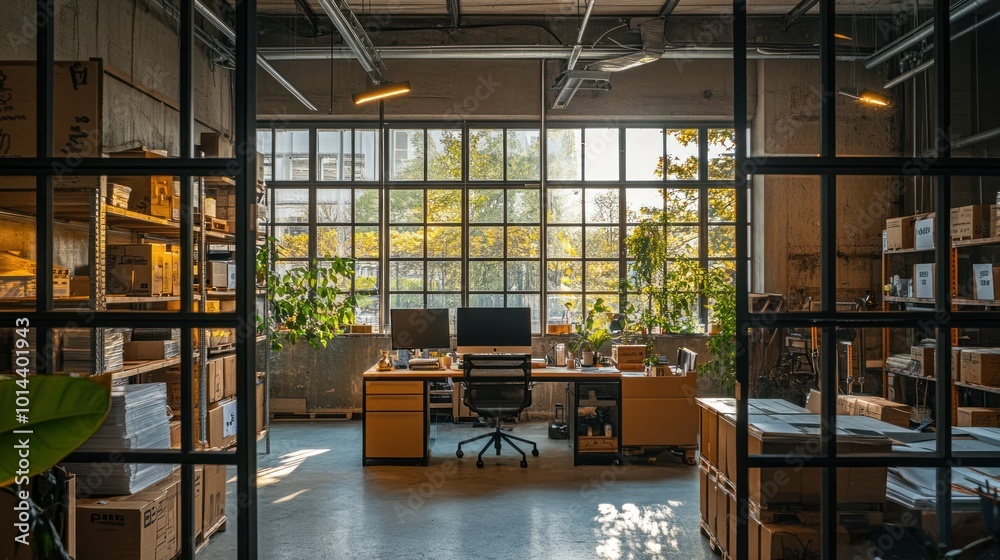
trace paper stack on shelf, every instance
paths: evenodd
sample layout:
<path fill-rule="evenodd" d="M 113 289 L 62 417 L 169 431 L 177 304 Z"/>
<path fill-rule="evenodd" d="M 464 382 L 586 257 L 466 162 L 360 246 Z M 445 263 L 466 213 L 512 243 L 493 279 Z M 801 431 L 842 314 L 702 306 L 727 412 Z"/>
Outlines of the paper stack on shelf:
<path fill-rule="evenodd" d="M 147 383 L 134 385 L 115 386 L 112 390 L 111 407 L 107 418 L 99 431 L 80 447 L 79 451 L 154 449 L 169 449 L 171 444 L 169 420 L 166 404 L 166 387 L 164 383 Z M 170 465 L 117 463 L 66 464 L 67 469 L 76 474 L 78 482 L 78 493 L 94 496 L 132 494 L 140 491 L 168 477 L 174 468 Z"/>
<path fill-rule="evenodd" d="M 64 329 L 62 337 L 62 369 L 66 371 L 89 374 L 93 372 L 94 362 L 91 346 L 92 329 Z M 122 353 L 123 343 L 123 337 L 120 329 L 109 328 L 104 330 L 103 348 L 104 362 L 104 368 L 100 373 L 117 371 L 122 369 L 124 365 Z"/>
<path fill-rule="evenodd" d="M 934 510 L 936 506 L 936 470 L 932 468 L 909 468 L 895 467 L 889 469 L 887 484 L 887 499 L 914 510 Z M 957 511 L 961 510 L 974 511 L 980 509 L 980 500 L 976 493 L 977 489 L 989 487 L 994 488 L 1000 486 L 1000 468 L 961 468 L 957 467 L 952 469 L 951 481 L 952 489 L 952 508 Z M 952 446 L 955 453 L 1000 454 L 1000 429 L 992 428 L 954 428 Z M 894 447 L 894 452 L 934 453 L 936 442 L 932 440 Z"/>

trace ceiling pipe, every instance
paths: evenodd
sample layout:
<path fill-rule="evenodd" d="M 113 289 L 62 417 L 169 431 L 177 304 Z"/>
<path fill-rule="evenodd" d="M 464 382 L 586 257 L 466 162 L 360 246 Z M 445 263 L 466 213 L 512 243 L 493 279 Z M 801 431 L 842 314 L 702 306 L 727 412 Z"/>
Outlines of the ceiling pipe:
<path fill-rule="evenodd" d="M 350 49 L 371 79 L 377 84 L 382 83 L 387 72 L 378 51 L 354 14 L 346 4 L 338 0 L 318 0 L 318 2 Z M 338 1 L 338 6 L 333 6 L 332 1 Z"/>
<path fill-rule="evenodd" d="M 498 59 L 515 60 L 568 59 L 573 49 L 562 46 L 521 46 L 503 47 L 471 46 L 387 46 L 378 49 L 383 59 L 426 59 L 459 60 Z M 309 47 L 263 47 L 259 50 L 271 61 L 307 61 L 354 58 L 353 52 L 349 48 Z M 732 59 L 732 47 L 709 48 L 701 47 L 666 49 L 659 57 L 666 59 Z M 751 47 L 747 53 L 748 59 L 789 59 L 812 60 L 818 59 L 818 53 L 800 52 L 763 52 Z M 619 48 L 601 47 L 582 51 L 580 60 L 600 60 L 617 57 L 635 51 Z M 866 55 L 837 55 L 837 61 L 865 60 Z"/>
<path fill-rule="evenodd" d="M 930 59 L 913 68 L 906 71 L 885 83 L 882 89 L 889 89 L 896 86 L 929 69 L 934 66 L 934 59 Z M 976 22 L 967 28 L 951 36 L 951 40 L 954 41 L 975 30 L 1000 16 L 1000 10 L 983 19 Z"/>
<path fill-rule="evenodd" d="M 582 42 L 586 27 L 588 23 L 596 0 L 589 0 L 585 12 L 583 19 L 580 26 L 576 40 L 569 57 L 566 70 L 573 70 L 579 58 L 582 51 Z"/>
<path fill-rule="evenodd" d="M 957 149 L 964 148 L 993 138 L 1000 137 L 1000 128 L 995 128 L 955 140 L 952 143 L 952 148 Z"/>
<path fill-rule="evenodd" d="M 318 111 L 317 107 L 306 98 L 304 94 L 293 85 L 273 67 L 267 59 L 258 51 L 256 57 L 258 65 L 287 90 L 308 109 L 311 111 Z M 237 39 L 235 31 L 230 27 L 200 1 L 195 0 L 195 8 L 204 18 L 221 32 L 231 41 L 235 44 Z"/>
<path fill-rule="evenodd" d="M 589 21 L 595 1 L 596 0 L 589 0 L 581 23 L 575 43 L 572 48 L 564 70 L 557 79 L 558 92 L 553 103 L 553 109 L 562 109 L 566 108 L 581 86 L 584 80 L 577 78 L 570 79 L 566 76 L 573 72 L 583 48 L 582 42 L 586 27 Z"/>
<path fill-rule="evenodd" d="M 787 30 L 791 24 L 805 14 L 819 2 L 819 0 L 802 0 L 786 14 L 783 24 L 783 28 Z"/>
<path fill-rule="evenodd" d="M 918 43 L 931 37 L 933 33 L 933 19 L 930 19 L 912 30 L 883 49 L 874 53 L 865 63 L 866 69 L 872 69 L 888 61 L 905 50 L 912 47 Z M 949 22 L 953 23 L 973 13 L 979 8 L 987 4 L 993 0 L 970 0 L 950 11 Z"/>

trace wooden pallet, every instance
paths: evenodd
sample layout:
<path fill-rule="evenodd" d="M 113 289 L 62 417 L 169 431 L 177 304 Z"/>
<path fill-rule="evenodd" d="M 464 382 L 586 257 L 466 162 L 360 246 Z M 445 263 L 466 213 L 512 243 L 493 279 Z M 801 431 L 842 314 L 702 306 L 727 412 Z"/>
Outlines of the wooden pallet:
<path fill-rule="evenodd" d="M 822 507 L 818 504 L 803 504 L 799 503 L 777 504 L 769 504 L 763 507 L 750 499 L 749 512 L 763 524 L 794 521 L 809 525 L 819 525 L 822 517 Z M 867 527 L 883 525 L 885 515 L 884 504 L 872 503 L 851 504 L 846 503 L 837 505 L 838 509 L 835 514 L 837 524 L 852 527 Z"/>
<path fill-rule="evenodd" d="M 198 537 L 196 541 L 196 554 L 200 552 L 209 543 L 209 539 L 216 533 L 225 532 L 227 528 L 227 519 L 224 515 L 217 523 L 210 528 L 202 532 Z"/>
<path fill-rule="evenodd" d="M 721 545 L 704 520 L 700 520 L 700 532 L 709 542 L 712 552 L 718 556 L 723 556 Z"/>
<path fill-rule="evenodd" d="M 228 221 L 210 217 L 206 219 L 205 224 L 206 229 L 212 231 L 227 233 L 229 232 Z"/>
<path fill-rule="evenodd" d="M 304 412 L 271 412 L 271 419 L 278 421 L 350 421 L 354 413 L 350 411 L 334 411 L 315 410 Z"/>

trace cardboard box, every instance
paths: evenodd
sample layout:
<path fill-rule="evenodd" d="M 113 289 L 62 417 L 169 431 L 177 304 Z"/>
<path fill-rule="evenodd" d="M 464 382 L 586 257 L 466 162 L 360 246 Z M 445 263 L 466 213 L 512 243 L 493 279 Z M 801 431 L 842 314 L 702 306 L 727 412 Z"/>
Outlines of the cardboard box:
<path fill-rule="evenodd" d="M 925 298 L 929 299 L 934 298 L 934 286 L 935 264 L 931 263 L 914 264 L 913 273 L 914 298 Z"/>
<path fill-rule="evenodd" d="M 232 397 L 236 395 L 236 382 L 237 378 L 236 363 L 236 355 L 227 355 L 222 358 L 223 398 Z"/>
<path fill-rule="evenodd" d="M 225 465 L 204 465 L 204 481 L 203 485 L 204 493 L 202 527 L 205 534 L 225 519 L 226 497 L 226 487 L 227 481 Z"/>
<path fill-rule="evenodd" d="M 203 212 L 204 216 L 215 218 L 216 216 L 217 206 L 217 202 L 215 198 L 207 197 L 209 198 L 205 198 Z"/>
<path fill-rule="evenodd" d="M 707 460 L 703 456 L 699 461 L 699 499 L 701 519 L 707 523 L 708 517 L 708 493 L 709 475 L 711 468 Z"/>
<path fill-rule="evenodd" d="M 959 407 L 957 410 L 957 426 L 972 427 L 987 427 L 994 428 L 998 427 L 998 417 L 1000 417 L 1000 409 L 996 408 L 974 407 Z"/>
<path fill-rule="evenodd" d="M 819 528 L 793 522 L 759 524 L 759 546 L 758 559 L 763 560 L 784 560 L 790 558 L 820 558 L 821 541 Z"/>
<path fill-rule="evenodd" d="M 209 402 L 218 402 L 226 399 L 224 380 L 223 359 L 216 359 L 207 362 L 207 397 Z"/>
<path fill-rule="evenodd" d="M 266 380 L 262 378 L 257 380 L 255 388 L 256 400 L 256 429 L 259 435 L 267 425 L 267 416 L 265 407 L 266 387 Z"/>
<path fill-rule="evenodd" d="M 913 246 L 917 249 L 933 249 L 935 246 L 935 217 L 931 214 L 924 218 L 916 220 L 914 227 L 915 241 Z"/>
<path fill-rule="evenodd" d="M 863 396 L 864 397 L 857 397 L 854 404 L 854 415 L 872 418 L 891 424 L 909 429 L 910 419 L 910 407 L 904 404 L 898 403 L 877 397 Z"/>
<path fill-rule="evenodd" d="M 168 355 L 173 353 L 167 350 L 172 346 L 178 344 L 174 341 L 169 341 L 158 340 L 154 341 L 135 341 L 125 342 L 123 346 L 123 359 L 127 362 L 159 360 L 164 360 Z"/>
<path fill-rule="evenodd" d="M 210 261 L 206 263 L 206 276 L 204 280 L 205 285 L 218 288 L 227 288 L 229 284 L 229 262 L 225 261 Z"/>
<path fill-rule="evenodd" d="M 163 294 L 164 258 L 165 246 L 161 244 L 132 244 L 108 245 L 106 262 L 107 282 L 107 293 L 112 294 L 121 294 L 137 296 L 157 296 Z"/>
<path fill-rule="evenodd" d="M 976 263 L 972 265 L 975 284 L 975 298 L 981 300 L 996 300 L 998 295 L 1000 295 L 1000 290 L 997 290 L 997 283 L 1000 282 L 1000 267 L 995 267 L 990 263 Z"/>
<path fill-rule="evenodd" d="M 911 346 L 911 359 L 919 364 L 920 374 L 925 377 L 934 377 L 935 359 L 935 347 L 929 346 Z"/>
<path fill-rule="evenodd" d="M 237 403 L 235 399 L 228 399 L 209 406 L 207 420 L 208 443 L 210 447 L 226 448 L 236 441 L 236 411 Z"/>
<path fill-rule="evenodd" d="M 951 350 L 951 355 L 952 359 L 951 362 L 952 382 L 960 380 L 961 362 L 961 354 L 962 348 L 958 347 L 953 347 Z"/>
<path fill-rule="evenodd" d="M 136 494 L 118 497 L 79 500 L 77 506 L 77 560 L 104 560 L 108 558 L 119 560 L 169 560 L 179 552 L 179 480 L 173 476 Z"/>
<path fill-rule="evenodd" d="M 78 275 L 70 279 L 70 296 L 76 296 L 89 297 L 90 293 L 90 276 L 82 276 Z"/>
<path fill-rule="evenodd" d="M 161 289 L 163 294 L 172 295 L 175 290 L 174 282 L 175 278 L 174 273 L 174 253 L 165 250 L 163 254 L 163 275 Z"/>
<path fill-rule="evenodd" d="M 961 359 L 959 380 L 963 382 L 971 383 L 971 363 L 973 354 L 982 350 L 979 348 L 973 348 L 967 349 L 963 348 L 961 351 Z"/>
<path fill-rule="evenodd" d="M 951 238 L 956 239 L 977 239 L 991 236 L 990 224 L 991 218 L 990 205 L 971 205 L 951 209 Z"/>
<path fill-rule="evenodd" d="M 718 465 L 718 414 L 712 409 L 700 406 L 699 440 L 699 448 L 702 455 L 708 462 L 714 465 Z"/>
<path fill-rule="evenodd" d="M 127 209 L 131 191 L 131 188 L 127 186 L 110 182 L 106 182 L 106 198 L 107 204 L 118 208 Z"/>
<path fill-rule="evenodd" d="M 204 153 L 204 157 L 210 157 L 233 158 L 233 153 L 232 144 L 218 133 L 212 132 L 203 132 L 200 136 L 200 150 Z"/>
<path fill-rule="evenodd" d="M 221 311 L 221 304 L 220 300 L 204 300 L 206 314 L 207 313 L 217 313 Z"/>
<path fill-rule="evenodd" d="M 915 239 L 914 230 L 914 216 L 904 216 L 886 220 L 886 246 L 887 250 L 906 249 L 913 248 Z"/>
<path fill-rule="evenodd" d="M 171 449 L 179 449 L 181 445 L 181 420 L 170 420 L 170 429 Z"/>
<path fill-rule="evenodd" d="M 1000 350 L 994 349 L 982 349 L 970 353 L 969 370 L 966 376 L 969 383 L 987 386 L 1000 386 Z"/>
<path fill-rule="evenodd" d="M 637 362 L 641 364 L 646 359 L 646 345 L 612 345 L 611 360 L 617 363 L 633 363 Z"/>
<path fill-rule="evenodd" d="M 169 176 L 113 176 L 108 178 L 109 182 L 123 185 L 131 189 L 128 201 L 128 209 L 140 213 L 165 219 L 173 219 L 173 178 Z"/>

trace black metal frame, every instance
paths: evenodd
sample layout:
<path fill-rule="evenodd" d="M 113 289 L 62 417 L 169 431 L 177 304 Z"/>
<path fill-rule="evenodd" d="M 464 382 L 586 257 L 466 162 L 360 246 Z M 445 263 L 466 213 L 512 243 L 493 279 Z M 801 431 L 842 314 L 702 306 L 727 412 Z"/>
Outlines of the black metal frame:
<path fill-rule="evenodd" d="M 934 311 L 915 312 L 837 312 L 835 307 L 836 265 L 836 178 L 840 175 L 900 175 L 937 177 L 936 208 L 949 208 L 951 200 L 950 176 L 1000 176 L 1000 160 L 987 158 L 952 158 L 950 151 L 950 32 L 948 0 L 934 0 L 934 55 L 936 70 L 938 144 L 930 157 L 841 157 L 836 154 L 836 100 L 834 30 L 835 9 L 833 0 L 820 0 L 821 53 L 820 57 L 821 105 L 821 154 L 817 157 L 748 157 L 744 136 L 737 137 L 736 159 L 737 209 L 737 347 L 746 348 L 749 342 L 748 328 L 765 324 L 771 327 L 820 327 L 830 334 L 836 326 L 912 328 L 922 321 L 934 326 L 937 336 L 937 418 L 952 418 L 950 392 L 952 384 L 950 328 L 996 326 L 996 313 L 983 312 L 951 312 L 949 289 L 936 289 Z M 748 176 L 755 174 L 820 176 L 821 232 L 822 311 L 772 316 L 749 312 L 747 214 Z M 918 455 L 894 454 L 890 456 L 838 456 L 836 450 L 836 391 L 824 390 L 821 406 L 821 455 L 801 458 L 803 467 L 823 468 L 821 535 L 822 559 L 836 559 L 836 468 L 904 466 L 936 468 L 938 483 L 937 510 L 939 539 L 944 546 L 951 543 L 951 495 L 949 489 L 952 468 L 964 466 L 1000 466 L 1000 458 L 984 454 L 954 454 L 951 444 L 951 427 L 949 421 L 938 425 L 936 452 Z M 748 454 L 749 354 L 743 351 L 737 355 L 736 390 L 737 419 L 736 428 L 738 526 L 734 557 L 745 558 L 748 552 L 749 469 L 788 466 L 788 457 Z M 734 121 L 736 130 L 747 130 L 747 0 L 733 0 Z M 948 286 L 951 264 L 948 253 L 950 246 L 950 213 L 939 211 L 936 216 L 936 285 Z M 822 344 L 825 352 L 821 386 L 836 387 L 835 338 L 825 334 Z"/>
<path fill-rule="evenodd" d="M 255 205 L 256 157 L 254 137 L 256 121 L 256 0 L 243 0 L 236 3 L 237 55 L 235 74 L 235 137 L 238 155 L 233 158 L 193 158 L 194 105 L 193 100 L 194 0 L 181 0 L 180 37 L 180 157 L 168 159 L 106 159 L 95 157 L 76 159 L 68 166 L 65 158 L 53 156 L 53 88 L 55 17 L 55 0 L 37 0 L 35 13 L 37 26 L 36 44 L 37 138 L 35 157 L 0 159 L 0 177 L 31 175 L 36 177 L 37 294 L 35 308 L 32 312 L 0 311 L 0 321 L 12 325 L 17 318 L 26 318 L 38 331 L 38 341 L 51 340 L 51 330 L 70 326 L 87 328 L 172 326 L 185 329 L 182 339 L 183 355 L 193 355 L 191 328 L 237 328 L 237 399 L 237 443 L 236 452 L 194 451 L 193 407 L 185 407 L 182 419 L 182 447 L 178 450 L 79 452 L 66 457 L 67 462 L 109 461 L 182 465 L 181 499 L 182 517 L 181 559 L 191 560 L 195 557 L 194 508 L 194 466 L 198 464 L 223 464 L 237 467 L 238 559 L 247 560 L 257 559 L 256 454 L 256 406 L 244 406 L 254 400 L 255 364 L 254 262 L 255 240 L 250 232 Z M 190 312 L 144 313 L 88 311 L 84 314 L 53 309 L 53 176 L 144 175 L 156 174 L 178 176 L 189 186 L 194 176 L 229 176 L 236 172 L 237 217 L 236 246 L 238 296 L 235 313 L 207 314 Z M 181 240 L 185 247 L 193 247 L 193 221 L 191 189 L 182 189 Z M 182 263 L 181 309 L 191 309 L 193 301 L 193 271 L 189 253 Z M 189 403 L 193 397 L 192 361 L 182 360 L 182 395 Z M 51 373 L 52 345 L 43 343 L 40 348 L 39 373 Z"/>

